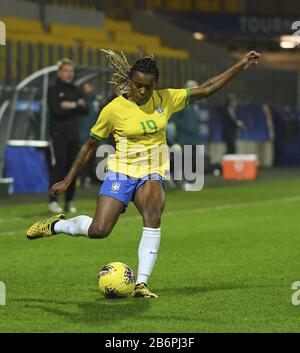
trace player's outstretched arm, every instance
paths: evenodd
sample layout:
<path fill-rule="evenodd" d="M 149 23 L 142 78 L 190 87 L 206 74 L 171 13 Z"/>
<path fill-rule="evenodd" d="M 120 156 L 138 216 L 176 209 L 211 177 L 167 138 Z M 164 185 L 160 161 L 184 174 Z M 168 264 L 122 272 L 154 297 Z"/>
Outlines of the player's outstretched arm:
<path fill-rule="evenodd" d="M 65 178 L 61 181 L 55 184 L 51 187 L 50 192 L 53 196 L 57 196 L 61 194 L 66 191 L 70 184 L 74 179 L 77 175 L 81 169 L 91 158 L 95 152 L 96 148 L 99 146 L 100 142 L 90 137 L 82 146 L 77 155 L 68 173 Z"/>
<path fill-rule="evenodd" d="M 190 102 L 206 97 L 210 96 L 212 94 L 217 91 L 226 84 L 237 74 L 241 71 L 247 69 L 250 65 L 254 64 L 258 64 L 261 54 L 255 51 L 251 51 L 246 54 L 233 66 L 221 74 L 217 76 L 211 78 L 198 87 L 192 88 L 190 90 Z"/>

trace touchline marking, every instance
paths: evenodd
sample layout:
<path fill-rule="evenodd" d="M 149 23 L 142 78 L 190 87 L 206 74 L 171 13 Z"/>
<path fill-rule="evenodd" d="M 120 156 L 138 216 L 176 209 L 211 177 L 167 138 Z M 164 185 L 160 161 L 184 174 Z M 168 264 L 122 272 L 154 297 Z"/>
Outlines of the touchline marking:
<path fill-rule="evenodd" d="M 28 218 L 23 217 L 25 218 L 19 217 L 12 217 L 14 218 L 9 218 L 9 221 L 12 222 L 25 220 Z M 0 218 L 0 223 L 7 223 L 7 218 Z"/>
<path fill-rule="evenodd" d="M 0 236 L 5 235 L 11 235 L 18 234 L 21 232 L 12 231 L 8 231 L 10 232 L 2 232 L 1 231 Z"/>

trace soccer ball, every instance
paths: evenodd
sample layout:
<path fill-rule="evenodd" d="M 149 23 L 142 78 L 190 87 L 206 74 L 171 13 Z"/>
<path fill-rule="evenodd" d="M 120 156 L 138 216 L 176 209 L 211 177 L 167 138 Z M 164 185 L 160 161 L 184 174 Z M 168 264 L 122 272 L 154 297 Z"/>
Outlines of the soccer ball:
<path fill-rule="evenodd" d="M 100 292 L 107 298 L 123 298 L 129 295 L 133 292 L 135 284 L 135 277 L 133 272 L 131 268 L 125 264 L 121 262 L 113 262 L 104 266 L 100 271 L 98 275 L 98 284 Z"/>

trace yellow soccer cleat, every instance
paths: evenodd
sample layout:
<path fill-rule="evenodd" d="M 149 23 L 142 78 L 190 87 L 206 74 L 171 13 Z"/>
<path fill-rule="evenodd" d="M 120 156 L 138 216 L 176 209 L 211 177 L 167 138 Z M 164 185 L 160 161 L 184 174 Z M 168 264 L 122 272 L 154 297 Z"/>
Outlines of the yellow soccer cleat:
<path fill-rule="evenodd" d="M 43 221 L 38 222 L 32 225 L 27 231 L 27 238 L 31 240 L 37 239 L 43 237 L 47 237 L 51 236 L 55 234 L 54 229 L 54 225 L 57 221 L 65 219 L 65 215 L 63 214 L 59 214 L 54 216 Z"/>
<path fill-rule="evenodd" d="M 142 282 L 143 283 L 136 284 L 134 290 L 131 295 L 132 297 L 136 297 L 136 298 L 140 297 L 149 298 L 154 298 L 155 300 L 159 296 L 153 293 L 148 289 L 146 284 Z"/>

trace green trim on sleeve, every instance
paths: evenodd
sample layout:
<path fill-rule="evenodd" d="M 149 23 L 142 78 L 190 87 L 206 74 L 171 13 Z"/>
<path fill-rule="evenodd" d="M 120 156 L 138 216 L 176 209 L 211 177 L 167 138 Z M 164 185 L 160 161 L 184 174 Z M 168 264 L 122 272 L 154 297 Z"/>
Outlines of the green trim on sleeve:
<path fill-rule="evenodd" d="M 190 101 L 190 89 L 186 88 L 186 93 L 187 93 L 185 105 L 185 108 L 189 105 Z"/>
<path fill-rule="evenodd" d="M 106 138 L 95 135 L 94 133 L 90 132 L 90 137 L 91 137 L 97 140 L 97 141 L 101 141 L 106 140 Z"/>

